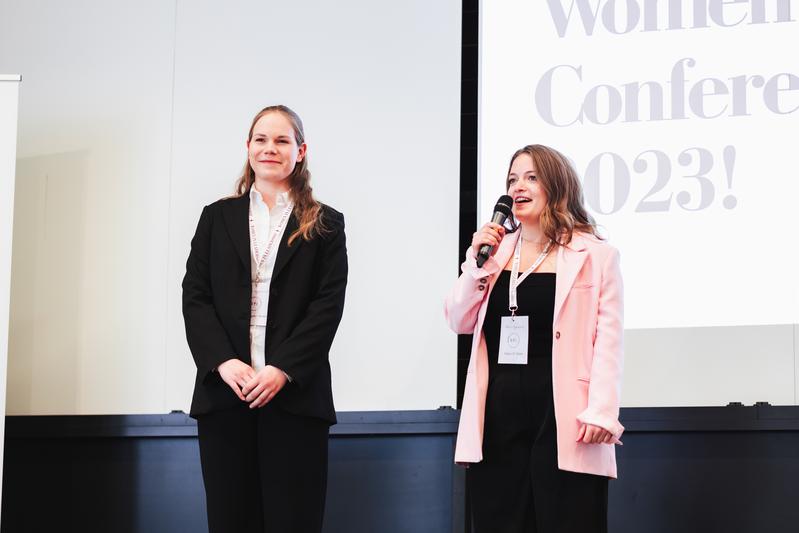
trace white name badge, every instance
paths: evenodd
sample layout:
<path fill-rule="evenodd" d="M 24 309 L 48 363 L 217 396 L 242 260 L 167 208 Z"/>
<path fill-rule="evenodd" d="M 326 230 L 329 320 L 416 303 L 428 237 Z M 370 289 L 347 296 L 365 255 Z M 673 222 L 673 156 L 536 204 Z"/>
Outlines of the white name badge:
<path fill-rule="evenodd" d="M 251 315 L 250 326 L 265 326 L 267 321 L 268 299 L 268 285 L 265 283 L 253 283 L 251 298 Z"/>
<path fill-rule="evenodd" d="M 527 316 L 502 316 L 501 321 L 500 342 L 498 364 L 527 364 L 528 360 L 528 325 L 529 321 Z"/>

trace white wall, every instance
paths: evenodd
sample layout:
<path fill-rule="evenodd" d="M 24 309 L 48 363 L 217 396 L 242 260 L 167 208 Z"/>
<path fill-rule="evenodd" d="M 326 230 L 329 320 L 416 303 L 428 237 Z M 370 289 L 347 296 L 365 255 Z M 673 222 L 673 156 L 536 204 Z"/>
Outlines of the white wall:
<path fill-rule="evenodd" d="M 455 340 L 444 325 L 440 303 L 453 277 L 457 253 L 460 85 L 460 1 L 429 3 L 418 0 L 399 4 L 361 0 L 276 5 L 252 0 L 223 5 L 212 1 L 76 2 L 65 5 L 54 0 L 29 3 L 0 0 L 0 70 L 23 72 L 27 88 L 20 104 L 20 132 L 14 238 L 8 413 L 25 414 L 153 413 L 188 408 L 195 369 L 185 342 L 180 305 L 180 284 L 190 241 L 202 206 L 230 193 L 245 158 L 244 142 L 251 118 L 265 104 L 286 103 L 304 118 L 316 196 L 345 213 L 351 271 L 345 314 L 331 357 L 337 409 L 423 409 L 455 404 Z M 422 260 L 414 262 L 404 253 L 412 239 L 420 241 Z M 423 221 L 419 206 L 437 205 Z"/>
<path fill-rule="evenodd" d="M 0 415 L 4 415 L 0 419 L 0 479 L 2 479 L 4 442 L 7 362 L 8 347 L 11 268 L 12 244 L 12 227 L 14 203 L 14 183 L 16 155 L 19 75 L 0 75 Z"/>

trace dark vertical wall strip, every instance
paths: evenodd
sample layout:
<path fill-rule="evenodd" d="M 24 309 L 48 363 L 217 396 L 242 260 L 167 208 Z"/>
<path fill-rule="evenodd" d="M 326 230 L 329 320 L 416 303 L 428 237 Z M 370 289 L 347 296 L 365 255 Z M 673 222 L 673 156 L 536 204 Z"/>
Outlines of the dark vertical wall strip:
<path fill-rule="evenodd" d="M 472 235 L 477 226 L 477 159 L 478 137 L 478 54 L 479 4 L 478 0 L 463 0 L 462 9 L 461 98 L 460 210 L 458 273 L 463 253 L 471 242 Z M 457 404 L 459 408 L 462 402 L 466 371 L 469 360 L 471 341 L 471 335 L 460 335 L 458 339 L 457 362 L 458 377 L 457 382 Z"/>
<path fill-rule="evenodd" d="M 462 5 L 461 101 L 460 213 L 459 228 L 459 255 L 457 259 L 458 267 L 462 259 L 462 254 L 471 243 L 472 235 L 477 227 L 478 137 L 479 38 L 479 0 L 463 0 Z M 457 407 L 462 407 L 466 372 L 469 363 L 472 335 L 459 335 L 457 345 Z M 466 531 L 471 529 L 470 516 L 469 496 L 465 486 L 465 474 L 460 471 L 460 486 L 464 492 L 457 501 L 463 506 L 460 513 L 463 523 L 453 523 L 453 531 Z"/>

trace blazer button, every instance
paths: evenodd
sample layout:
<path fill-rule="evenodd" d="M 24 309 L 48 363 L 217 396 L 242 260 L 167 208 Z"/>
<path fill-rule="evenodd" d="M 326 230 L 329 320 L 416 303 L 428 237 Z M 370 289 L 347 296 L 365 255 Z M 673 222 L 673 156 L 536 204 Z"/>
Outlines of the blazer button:
<path fill-rule="evenodd" d="M 558 330 L 555 335 L 555 338 L 558 339 L 560 338 L 560 333 Z"/>
<path fill-rule="evenodd" d="M 479 285 L 478 289 L 481 291 L 483 291 L 485 288 L 485 286 L 483 285 Z"/>
<path fill-rule="evenodd" d="M 484 278 L 480 278 L 480 280 L 479 280 L 481 284 L 485 284 L 487 282 L 487 278 L 483 277 Z"/>

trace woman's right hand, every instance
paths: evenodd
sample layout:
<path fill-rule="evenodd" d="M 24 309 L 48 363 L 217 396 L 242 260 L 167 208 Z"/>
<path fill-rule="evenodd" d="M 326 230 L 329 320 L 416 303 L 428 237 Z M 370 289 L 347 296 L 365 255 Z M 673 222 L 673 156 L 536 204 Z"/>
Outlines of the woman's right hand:
<path fill-rule="evenodd" d="M 506 233 L 506 229 L 501 225 L 492 222 L 488 222 L 473 234 L 472 247 L 475 258 L 478 254 L 480 249 L 483 245 L 488 245 L 493 246 L 492 255 L 495 253 L 500 242 Z"/>
<path fill-rule="evenodd" d="M 255 375 L 255 371 L 251 366 L 236 358 L 232 358 L 219 365 L 216 369 L 222 379 L 234 392 L 242 401 L 246 401 L 241 389 L 245 386 L 248 381 Z"/>

